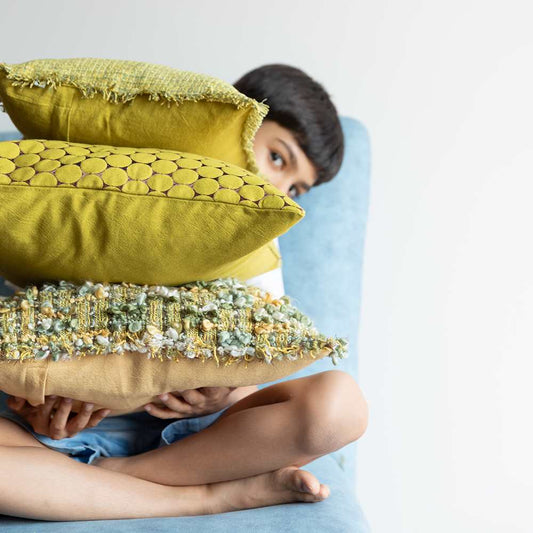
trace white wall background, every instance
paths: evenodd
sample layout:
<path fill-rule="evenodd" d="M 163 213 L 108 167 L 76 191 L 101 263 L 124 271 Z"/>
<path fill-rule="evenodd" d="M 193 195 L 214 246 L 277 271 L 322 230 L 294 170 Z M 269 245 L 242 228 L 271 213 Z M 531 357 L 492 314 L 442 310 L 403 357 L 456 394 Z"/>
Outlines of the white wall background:
<path fill-rule="evenodd" d="M 1 0 L 0 61 L 20 62 L 35 58 L 91 56 L 143 60 L 211 74 L 232 82 L 249 69 L 272 61 L 298 65 L 327 87 L 341 113 L 360 119 L 369 128 L 372 144 L 372 192 L 366 249 L 360 345 L 360 382 L 370 403 L 371 421 L 358 447 L 358 496 L 375 533 L 508 533 L 533 531 L 528 507 L 533 500 L 531 403 L 533 295 L 532 210 L 533 82 L 531 77 L 533 54 L 532 12 L 527 1 L 450 0 L 446 2 L 411 0 L 268 2 L 199 0 L 191 1 L 77 1 L 17 2 Z M 0 130 L 12 127 L 6 115 L 0 117 Z"/>

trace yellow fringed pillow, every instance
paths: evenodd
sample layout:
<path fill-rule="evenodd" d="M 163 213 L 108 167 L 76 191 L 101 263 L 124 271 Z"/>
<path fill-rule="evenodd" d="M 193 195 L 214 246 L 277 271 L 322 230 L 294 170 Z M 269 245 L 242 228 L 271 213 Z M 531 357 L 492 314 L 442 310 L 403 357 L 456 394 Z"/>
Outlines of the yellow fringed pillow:
<path fill-rule="evenodd" d="M 245 280 L 279 267 L 281 261 L 273 239 L 284 233 L 304 216 L 305 212 L 297 203 L 264 179 L 242 168 L 196 154 L 152 148 L 128 148 L 48 140 L 23 140 L 0 143 L 0 275 L 20 286 L 49 280 L 123 282 L 156 285 L 178 285 L 192 281 L 232 276 Z"/>
<path fill-rule="evenodd" d="M 157 394 L 207 386 L 246 386 L 272 381 L 291 374 L 328 355 L 333 361 L 347 356 L 347 339 L 327 337 L 316 330 L 311 320 L 292 305 L 288 295 L 274 300 L 269 292 L 245 284 L 234 278 L 222 278 L 208 282 L 199 281 L 176 287 L 86 283 L 77 285 L 63 281 L 27 287 L 10 297 L 0 297 L 0 390 L 12 395 L 25 398 L 33 405 L 43 404 L 46 394 L 74 398 L 73 411 L 79 411 L 82 402 L 95 403 L 95 409 L 110 408 L 114 415 L 141 410 L 144 404 L 157 400 Z"/>
<path fill-rule="evenodd" d="M 132 147 L 155 147 L 203 154 L 245 168 L 254 173 L 258 172 L 253 149 L 253 138 L 268 110 L 268 106 L 244 95 L 227 82 L 208 75 L 175 69 L 166 66 L 133 61 L 89 58 L 69 59 L 40 59 L 18 64 L 0 63 L 0 100 L 15 125 L 26 138 L 41 138 Z"/>

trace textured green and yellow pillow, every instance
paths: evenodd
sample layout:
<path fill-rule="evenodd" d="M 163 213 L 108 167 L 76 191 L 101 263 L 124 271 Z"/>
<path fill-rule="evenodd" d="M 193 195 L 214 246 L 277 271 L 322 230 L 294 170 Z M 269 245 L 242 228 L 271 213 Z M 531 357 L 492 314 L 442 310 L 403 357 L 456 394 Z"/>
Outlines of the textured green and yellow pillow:
<path fill-rule="evenodd" d="M 74 284 L 63 281 L 27 287 L 10 297 L 0 297 L 0 389 L 9 394 L 26 398 L 33 405 L 43 404 L 46 394 L 76 398 L 72 410 L 77 411 L 83 401 L 94 403 L 96 408 L 107 407 L 117 414 L 139 410 L 163 392 L 208 386 L 243 386 L 268 382 L 293 373 L 327 355 L 334 361 L 347 356 L 347 339 L 320 335 L 309 318 L 292 305 L 288 295 L 274 300 L 269 292 L 245 284 L 234 278 L 222 278 L 206 282 L 199 281 L 176 287 L 125 284 Z"/>
<path fill-rule="evenodd" d="M 258 172 L 253 149 L 253 138 L 268 110 L 268 106 L 244 95 L 227 82 L 208 75 L 175 69 L 166 66 L 133 61 L 89 58 L 71 59 L 40 59 L 17 64 L 0 63 L 0 100 L 15 125 L 26 138 L 39 138 L 128 147 L 154 147 L 202 154 L 245 168 L 254 174 Z"/>
<path fill-rule="evenodd" d="M 20 286 L 49 280 L 123 282 L 156 285 L 178 285 L 192 281 L 232 276 L 245 280 L 279 267 L 280 257 L 273 240 L 299 221 L 306 214 L 298 204 L 266 180 L 240 167 L 201 155 L 157 148 L 132 148 L 37 139 L 0 143 L 0 275 Z"/>

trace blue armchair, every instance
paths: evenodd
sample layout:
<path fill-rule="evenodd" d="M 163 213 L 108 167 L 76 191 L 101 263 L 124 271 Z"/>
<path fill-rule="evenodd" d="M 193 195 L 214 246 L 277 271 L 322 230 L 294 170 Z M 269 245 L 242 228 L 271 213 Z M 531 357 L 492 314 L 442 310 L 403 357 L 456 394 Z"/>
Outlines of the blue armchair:
<path fill-rule="evenodd" d="M 346 336 L 350 341 L 349 357 L 340 361 L 337 367 L 333 366 L 329 358 L 322 359 L 297 373 L 280 380 L 292 379 L 334 368 L 342 369 L 357 378 L 357 347 L 362 275 L 362 265 L 370 185 L 370 150 L 368 133 L 361 123 L 349 117 L 342 117 L 341 121 L 345 135 L 345 157 L 340 173 L 334 180 L 311 190 L 298 201 L 306 211 L 304 219 L 279 238 L 285 291 L 299 308 L 311 317 L 319 330 L 329 335 Z M 294 503 L 206 516 L 74 522 L 51 522 L 22 519 L 0 515 L 0 530 L 12 532 L 49 532 L 75 531 L 79 533 L 92 532 L 142 532 L 147 531 L 172 532 L 238 532 L 321 531 L 345 533 L 367 533 L 371 530 L 355 496 L 355 442 L 302 467 L 314 473 L 320 481 L 329 485 L 331 492 L 329 499 L 316 504 Z M 20 133 L 0 133 L 0 140 L 20 138 Z M 0 294 L 11 294 L 11 290 L 3 284 L 0 277 Z"/>

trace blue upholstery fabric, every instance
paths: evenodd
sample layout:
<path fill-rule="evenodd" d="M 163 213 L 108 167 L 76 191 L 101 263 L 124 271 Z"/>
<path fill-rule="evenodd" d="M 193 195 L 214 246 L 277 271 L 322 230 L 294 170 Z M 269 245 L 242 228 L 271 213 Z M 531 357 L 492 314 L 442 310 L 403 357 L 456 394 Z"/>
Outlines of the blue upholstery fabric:
<path fill-rule="evenodd" d="M 347 337 L 349 341 L 349 355 L 335 367 L 329 358 L 325 358 L 279 381 L 296 378 L 336 368 L 346 371 L 357 379 L 357 344 L 361 296 L 362 266 L 369 194 L 370 159 L 369 136 L 363 125 L 354 119 L 343 117 L 342 124 L 345 137 L 345 156 L 339 174 L 331 181 L 314 188 L 297 200 L 306 212 L 305 217 L 287 232 L 279 237 L 285 291 L 297 306 L 313 320 L 318 330 L 325 334 Z M 355 442 L 332 454 L 344 470 L 351 483 L 355 484 Z"/>
<path fill-rule="evenodd" d="M 357 379 L 357 344 L 361 298 L 362 264 L 370 187 L 370 149 L 368 132 L 358 120 L 343 116 L 341 120 L 345 137 L 345 157 L 340 173 L 332 181 L 312 189 L 297 201 L 307 211 L 304 219 L 279 238 L 285 290 L 295 304 L 312 319 L 319 330 L 329 335 L 345 336 L 350 340 L 349 357 L 343 360 L 335 367 L 329 358 L 319 361 L 292 375 L 277 381 L 296 378 L 335 368 L 346 371 Z M 213 533 L 250 531 L 269 532 L 288 530 L 296 533 L 309 530 L 345 533 L 368 533 L 370 528 L 354 494 L 355 476 L 355 443 L 302 467 L 316 475 L 320 481 L 331 486 L 331 496 L 318 504 L 289 504 L 209 516 L 149 519 L 52 523 L 0 516 L 0 531 L 27 532 L 34 531 L 120 532 L 151 531 L 170 532 L 209 531 Z M 20 138 L 20 133 L 0 133 L 0 140 Z M 0 294 L 11 294 L 11 289 L 3 287 L 0 279 Z"/>
<path fill-rule="evenodd" d="M 0 141 L 15 140 L 21 139 L 22 137 L 21 133 L 15 130 L 15 131 L 4 132 L 0 132 Z"/>

